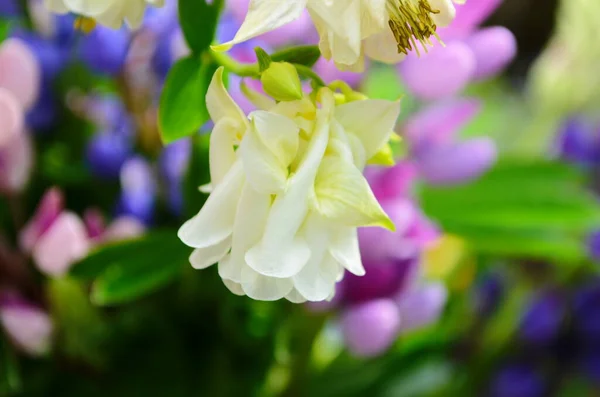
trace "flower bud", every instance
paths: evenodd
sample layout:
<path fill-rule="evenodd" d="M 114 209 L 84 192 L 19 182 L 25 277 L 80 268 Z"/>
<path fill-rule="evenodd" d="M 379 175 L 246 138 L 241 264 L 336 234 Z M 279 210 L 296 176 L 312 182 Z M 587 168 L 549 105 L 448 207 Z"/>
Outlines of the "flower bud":
<path fill-rule="evenodd" d="M 303 97 L 301 82 L 297 70 L 293 65 L 288 63 L 272 62 L 268 68 L 261 74 L 261 80 L 265 92 L 278 101 L 289 101 L 298 100 Z"/>

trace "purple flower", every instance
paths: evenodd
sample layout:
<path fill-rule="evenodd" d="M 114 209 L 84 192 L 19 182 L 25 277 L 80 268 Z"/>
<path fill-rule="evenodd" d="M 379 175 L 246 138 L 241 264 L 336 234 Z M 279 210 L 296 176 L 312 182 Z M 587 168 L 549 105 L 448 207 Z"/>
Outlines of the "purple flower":
<path fill-rule="evenodd" d="M 18 16 L 21 10 L 17 0 L 3 0 L 0 4 L 0 16 L 5 17 L 13 17 Z"/>
<path fill-rule="evenodd" d="M 94 29 L 91 33 L 85 36 L 81 43 L 81 58 L 88 66 L 92 70 L 96 72 L 113 76 L 119 74 L 123 69 L 129 49 L 130 39 L 130 32 L 125 28 L 117 30 L 99 26 Z"/>
<path fill-rule="evenodd" d="M 555 341 L 559 334 L 565 317 L 565 305 L 560 295 L 554 292 L 548 292 L 540 295 L 529 306 L 521 319 L 520 328 L 520 332 L 521 338 L 530 344 L 535 345 L 548 345 Z"/>
<path fill-rule="evenodd" d="M 440 283 L 422 283 L 424 284 L 416 285 L 406 291 L 402 291 L 396 298 L 402 319 L 401 328 L 403 333 L 418 329 L 434 323 L 441 315 L 446 305 L 448 294 L 446 287 Z"/>
<path fill-rule="evenodd" d="M 492 397 L 541 397 L 546 395 L 546 389 L 543 378 L 537 373 L 535 369 L 527 365 L 521 364 L 515 364 L 502 368 L 491 381 L 489 396 Z"/>
<path fill-rule="evenodd" d="M 351 352 L 356 355 L 362 357 L 368 357 L 375 356 L 383 352 L 390 347 L 393 342 L 397 338 L 401 322 L 401 317 L 397 305 L 391 299 L 378 299 L 352 307 L 344 312 L 341 319 L 341 326 L 343 330 L 346 343 Z"/>
<path fill-rule="evenodd" d="M 47 312 L 36 306 L 20 298 L 12 297 L 9 298 L 5 297 L 0 301 L 0 324 L 11 341 L 24 352 L 33 356 L 39 356 L 48 353 L 50 349 L 53 330 L 53 325 L 50 317 Z"/>
<path fill-rule="evenodd" d="M 164 148 L 159 160 L 159 166 L 167 188 L 167 201 L 170 208 L 175 214 L 181 214 L 183 211 L 183 199 L 182 184 L 189 161 L 191 143 L 189 139 L 180 140 L 169 145 Z"/>
<path fill-rule="evenodd" d="M 504 281 L 500 275 L 492 273 L 483 276 L 478 282 L 475 289 L 475 303 L 477 311 L 484 316 L 490 315 L 495 311 L 503 296 L 505 288 Z"/>
<path fill-rule="evenodd" d="M 577 334 L 587 342 L 596 344 L 600 344 L 600 282 L 594 281 L 576 291 L 573 298 L 573 316 L 574 326 Z"/>
<path fill-rule="evenodd" d="M 93 137 L 88 144 L 86 155 L 87 163 L 92 173 L 97 176 L 104 179 L 114 179 L 118 178 L 122 167 L 133 152 L 132 144 L 129 138 L 123 134 L 112 132 L 101 132 Z"/>
<path fill-rule="evenodd" d="M 479 103 L 473 100 L 461 99 L 436 104 L 429 106 L 409 119 L 404 126 L 404 134 L 410 148 L 410 157 L 417 168 L 420 175 L 429 183 L 439 185 L 458 184 L 473 180 L 489 169 L 496 161 L 497 154 L 494 142 L 488 138 L 477 138 L 457 142 L 455 137 L 463 126 L 472 120 L 479 110 Z"/>
<path fill-rule="evenodd" d="M 157 191 L 157 188 L 153 172 L 149 164 L 142 157 L 134 157 L 124 164 L 120 174 L 121 184 L 121 195 L 117 207 L 117 214 L 120 216 L 130 216 L 137 219 L 144 224 L 149 224 L 153 217 Z"/>
<path fill-rule="evenodd" d="M 64 207 L 64 197 L 62 191 L 57 188 L 50 188 L 43 196 L 34 215 L 24 227 L 21 231 L 19 238 L 19 244 L 21 249 L 26 252 L 31 252 L 33 248 L 40 238 L 52 225 L 63 211 Z"/>
<path fill-rule="evenodd" d="M 561 158 L 579 165 L 588 166 L 594 162 L 598 157 L 600 147 L 600 143 L 595 135 L 591 125 L 581 118 L 577 117 L 573 117 L 565 120 L 557 136 L 556 149 L 557 153 Z"/>
<path fill-rule="evenodd" d="M 592 233 L 588 238 L 588 248 L 591 255 L 593 259 L 598 260 L 600 260 L 600 230 L 597 230 Z"/>
<path fill-rule="evenodd" d="M 435 44 L 428 53 L 419 57 L 412 53 L 403 62 L 398 65 L 398 70 L 409 90 L 420 99 L 427 100 L 434 100 L 451 97 L 459 93 L 472 81 L 481 80 L 491 77 L 501 71 L 516 55 L 516 41 L 513 34 L 505 28 L 499 27 L 488 28 L 477 31 L 477 26 L 485 20 L 501 3 L 497 0 L 479 0 L 469 2 L 457 8 L 457 17 L 447 29 L 439 29 L 439 33 L 446 46 Z"/>

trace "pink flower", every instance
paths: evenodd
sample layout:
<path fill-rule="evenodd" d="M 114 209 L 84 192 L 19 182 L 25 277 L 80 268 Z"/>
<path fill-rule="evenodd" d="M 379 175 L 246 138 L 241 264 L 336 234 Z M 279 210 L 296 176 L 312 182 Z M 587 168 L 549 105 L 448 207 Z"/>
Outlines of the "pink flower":
<path fill-rule="evenodd" d="M 35 356 L 43 355 L 49 352 L 51 345 L 51 341 L 53 330 L 53 325 L 50 317 L 47 312 L 19 298 L 9 298 L 0 303 L 0 322 L 5 332 L 12 342 L 24 352 L 30 355 Z"/>

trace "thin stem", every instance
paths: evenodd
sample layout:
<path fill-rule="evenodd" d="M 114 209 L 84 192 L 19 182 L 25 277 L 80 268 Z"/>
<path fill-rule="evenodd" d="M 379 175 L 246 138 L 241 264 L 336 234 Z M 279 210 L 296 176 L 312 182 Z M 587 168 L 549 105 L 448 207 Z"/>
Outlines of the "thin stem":
<path fill-rule="evenodd" d="M 211 57 L 214 61 L 220 65 L 225 67 L 228 71 L 242 77 L 252 77 L 256 78 L 259 74 L 258 66 L 255 64 L 247 64 L 241 63 L 237 61 L 228 55 L 222 52 L 210 51 L 209 53 Z"/>

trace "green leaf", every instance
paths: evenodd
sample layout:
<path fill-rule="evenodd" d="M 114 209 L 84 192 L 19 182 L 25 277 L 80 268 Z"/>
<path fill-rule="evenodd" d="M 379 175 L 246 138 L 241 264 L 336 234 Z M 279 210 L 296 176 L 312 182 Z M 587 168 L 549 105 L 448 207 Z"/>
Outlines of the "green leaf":
<path fill-rule="evenodd" d="M 286 49 L 276 52 L 271 55 L 271 60 L 277 62 L 285 62 L 302 65 L 309 67 L 311 67 L 317 62 L 321 55 L 319 48 L 316 46 L 307 45 L 305 46 L 299 46 Z"/>
<path fill-rule="evenodd" d="M 421 202 L 426 213 L 442 225 L 445 231 L 466 237 L 477 252 L 509 256 L 521 256 L 570 262 L 584 260 L 586 253 L 581 238 L 600 222 L 600 206 L 595 198 L 586 189 L 581 173 L 566 164 L 543 161 L 533 163 L 513 160 L 509 160 L 498 165 L 477 181 L 467 185 L 455 187 L 424 187 L 421 192 Z"/>
<path fill-rule="evenodd" d="M 12 26 L 12 22 L 9 20 L 4 19 L 0 19 L 0 43 L 1 43 L 6 40 L 9 36 Z"/>
<path fill-rule="evenodd" d="M 188 264 L 189 250 L 179 240 L 175 230 L 169 230 L 150 233 L 138 240 L 130 241 L 100 249 L 89 257 L 77 265 L 80 269 L 72 272 L 82 274 L 87 278 L 94 274 L 98 274 L 92 286 L 91 298 L 93 302 L 99 305 L 111 305 L 129 302 L 140 298 L 163 287 L 177 278 Z"/>
<path fill-rule="evenodd" d="M 197 214 L 207 198 L 206 194 L 199 191 L 199 187 L 210 182 L 209 163 L 209 149 L 210 137 L 207 133 L 206 135 L 197 135 L 193 137 L 189 164 L 183 186 L 183 192 L 186 216 L 189 218 Z"/>
<path fill-rule="evenodd" d="M 194 55 L 199 56 L 203 51 L 207 50 L 213 41 L 218 23 L 219 17 L 223 4 L 223 0 L 215 0 L 211 6 L 204 0 L 179 0 L 179 19 L 184 36 L 189 47 Z"/>
<path fill-rule="evenodd" d="M 215 69 L 214 65 L 209 62 L 203 62 L 197 57 L 191 56 L 180 60 L 173 66 L 169 73 L 160 99 L 159 118 L 159 127 L 163 141 L 167 144 L 184 137 L 194 134 L 204 124 L 210 119 L 206 107 L 205 98 L 210 79 Z"/>

